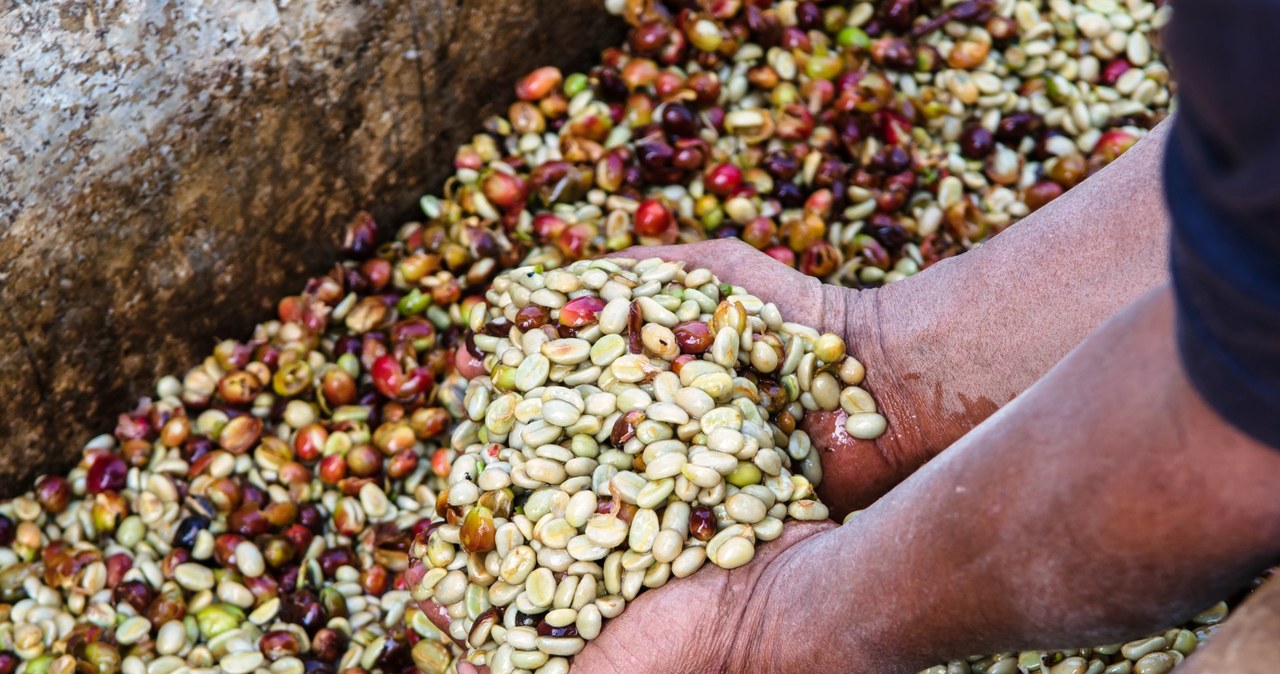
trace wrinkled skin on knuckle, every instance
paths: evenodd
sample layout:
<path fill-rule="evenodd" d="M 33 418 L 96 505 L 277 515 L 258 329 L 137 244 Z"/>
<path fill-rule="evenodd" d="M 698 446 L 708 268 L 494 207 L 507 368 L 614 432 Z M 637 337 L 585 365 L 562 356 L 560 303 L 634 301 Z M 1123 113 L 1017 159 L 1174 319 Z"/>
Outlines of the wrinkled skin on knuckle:
<path fill-rule="evenodd" d="M 414 602 L 418 607 L 438 629 L 447 635 L 451 620 L 446 607 L 432 600 Z M 415 563 L 408 568 L 405 573 L 405 581 L 411 587 L 420 583 L 426 571 L 425 567 L 420 564 Z"/>
<path fill-rule="evenodd" d="M 817 323 L 812 326 L 822 332 L 829 332 L 839 335 L 846 340 L 847 345 L 857 343 L 857 336 L 849 331 L 856 329 L 850 324 L 850 300 L 858 291 L 822 283 L 816 279 L 812 279 L 816 286 L 813 292 L 821 298 L 819 304 L 821 311 Z"/>

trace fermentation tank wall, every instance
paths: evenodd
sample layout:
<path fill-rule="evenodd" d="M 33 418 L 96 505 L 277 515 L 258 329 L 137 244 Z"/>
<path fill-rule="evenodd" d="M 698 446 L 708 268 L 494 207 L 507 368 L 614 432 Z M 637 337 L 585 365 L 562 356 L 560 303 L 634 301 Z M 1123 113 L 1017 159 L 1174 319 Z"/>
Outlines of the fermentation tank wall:
<path fill-rule="evenodd" d="M 110 431 L 139 395 L 152 395 L 157 377 L 196 365 L 218 337 L 245 337 L 254 324 L 270 316 L 277 301 L 337 259 L 337 241 L 344 226 L 359 209 L 369 209 L 388 227 L 412 216 L 419 195 L 437 190 L 452 167 L 453 151 L 512 100 L 511 83 L 535 63 L 582 69 L 624 34 L 623 21 L 606 14 L 597 0 L 382 0 L 377 2 L 222 0 L 193 4 L 119 0 L 91 4 L 76 0 L 17 4 L 0 0 L 0 273 L 0 498 L 24 491 L 39 473 L 66 472 L 91 436 Z"/>

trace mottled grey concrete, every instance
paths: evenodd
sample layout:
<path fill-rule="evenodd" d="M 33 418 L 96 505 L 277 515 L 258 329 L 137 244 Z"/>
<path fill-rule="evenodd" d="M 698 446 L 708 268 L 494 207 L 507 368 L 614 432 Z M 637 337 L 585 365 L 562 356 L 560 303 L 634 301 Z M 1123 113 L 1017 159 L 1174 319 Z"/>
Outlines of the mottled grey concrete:
<path fill-rule="evenodd" d="M 269 316 L 276 299 L 299 289 L 304 278 L 333 262 L 341 227 L 357 209 L 368 208 L 389 224 L 411 211 L 418 195 L 439 185 L 451 163 L 452 150 L 477 130 L 484 116 L 507 105 L 516 76 L 539 64 L 585 67 L 604 46 L 621 38 L 622 22 L 605 15 L 597 0 L 371 0 L 205 0 L 199 3 L 158 0 L 0 2 L 0 496 L 23 489 L 34 475 L 70 466 L 86 439 L 114 427 L 114 418 L 165 373 L 180 373 L 203 356 L 218 337 L 245 336 L 254 323 Z"/>

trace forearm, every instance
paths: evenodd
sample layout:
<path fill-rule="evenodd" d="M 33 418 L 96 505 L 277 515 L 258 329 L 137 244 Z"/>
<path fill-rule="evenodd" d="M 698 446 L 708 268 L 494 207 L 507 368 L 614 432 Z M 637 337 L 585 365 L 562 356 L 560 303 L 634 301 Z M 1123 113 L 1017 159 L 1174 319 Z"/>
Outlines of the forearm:
<path fill-rule="evenodd" d="M 928 458 L 941 451 L 1038 380 L 1097 326 L 1136 298 L 1167 280 L 1168 218 L 1161 193 L 1160 164 L 1169 125 L 1165 122 L 1112 165 L 977 249 L 935 265 L 923 273 L 874 291 L 848 294 L 847 335 L 852 349 L 867 365 L 867 384 L 890 421 L 890 429 L 873 450 L 868 443 L 844 442 L 825 464 L 830 483 L 823 496 L 843 510 L 865 506 Z M 818 419 L 816 424 L 839 425 L 839 419 Z"/>
<path fill-rule="evenodd" d="M 915 666 L 973 652 L 1103 642 L 1138 635 L 1195 612 L 1273 562 L 1280 544 L 1279 451 L 1261 446 L 1227 426 L 1202 403 L 1181 374 L 1172 335 L 1172 304 L 1166 288 L 1118 315 L 1026 393 L 844 527 L 788 552 L 768 575 L 768 589 L 750 614 L 764 616 L 760 633 L 770 671 L 846 670 L 852 661 L 868 672 L 914 671 Z M 803 619 L 778 619 L 804 606 Z"/>

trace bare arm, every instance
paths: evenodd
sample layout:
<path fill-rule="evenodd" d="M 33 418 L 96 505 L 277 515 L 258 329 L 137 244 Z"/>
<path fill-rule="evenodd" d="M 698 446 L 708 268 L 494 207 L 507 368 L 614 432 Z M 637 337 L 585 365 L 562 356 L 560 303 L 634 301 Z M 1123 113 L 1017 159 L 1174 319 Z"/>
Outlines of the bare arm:
<path fill-rule="evenodd" d="M 768 671 L 844 671 L 854 662 L 863 672 L 911 672 L 928 663 L 968 653 L 1116 640 L 1147 632 L 1191 614 L 1244 582 L 1280 557 L 1280 453 L 1237 432 L 1203 403 L 1182 374 L 1172 336 L 1173 307 L 1168 288 L 1161 288 L 1110 321 L 1032 388 L 849 524 L 798 544 L 766 569 L 746 614 L 759 628 L 741 637 L 758 644 L 751 656 Z"/>

